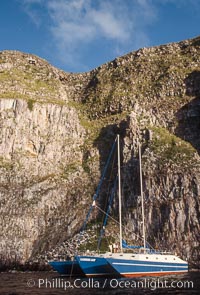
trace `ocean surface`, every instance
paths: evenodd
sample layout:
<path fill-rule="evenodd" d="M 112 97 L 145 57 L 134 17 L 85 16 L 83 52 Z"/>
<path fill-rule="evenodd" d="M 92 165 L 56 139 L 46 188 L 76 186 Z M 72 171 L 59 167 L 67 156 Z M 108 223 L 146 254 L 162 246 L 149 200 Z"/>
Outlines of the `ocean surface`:
<path fill-rule="evenodd" d="M 191 271 L 184 275 L 176 275 L 157 277 L 136 278 L 126 279 L 89 279 L 70 279 L 66 277 L 60 276 L 55 272 L 18 272 L 0 273 L 0 295 L 25 295 L 29 294 L 36 295 L 42 294 L 43 295 L 50 294 L 48 295 L 75 294 L 109 294 L 113 295 L 120 294 L 164 294 L 174 294 L 178 295 L 189 294 L 187 295 L 196 294 L 200 294 L 200 272 L 196 271 Z"/>

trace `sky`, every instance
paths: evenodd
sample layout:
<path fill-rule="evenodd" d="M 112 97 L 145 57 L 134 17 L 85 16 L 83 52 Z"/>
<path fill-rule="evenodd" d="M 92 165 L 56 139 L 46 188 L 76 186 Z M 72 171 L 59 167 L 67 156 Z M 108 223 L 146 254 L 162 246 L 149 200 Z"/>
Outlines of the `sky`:
<path fill-rule="evenodd" d="M 200 35 L 200 0 L 0 0 L 0 50 L 17 50 L 28 53 L 34 54 L 46 60 L 53 65 L 67 72 L 84 72 L 88 71 L 129 52 L 137 50 L 144 47 L 149 47 L 183 40 L 195 37 Z"/>

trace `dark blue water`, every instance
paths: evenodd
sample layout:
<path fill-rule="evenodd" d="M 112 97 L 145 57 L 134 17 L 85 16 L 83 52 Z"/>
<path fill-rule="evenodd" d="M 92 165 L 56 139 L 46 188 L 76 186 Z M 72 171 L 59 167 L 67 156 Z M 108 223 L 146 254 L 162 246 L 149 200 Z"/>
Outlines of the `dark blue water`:
<path fill-rule="evenodd" d="M 127 279 L 74 279 L 70 280 L 69 278 L 58 276 L 57 273 L 51 272 L 34 272 L 18 273 L 20 272 L 12 273 L 0 273 L 0 295 L 25 295 L 29 294 L 36 295 L 43 294 L 41 295 L 81 294 L 109 294 L 113 295 L 120 294 L 162 294 L 174 294 L 178 295 L 187 294 L 200 294 L 200 272 L 194 272 L 196 271 L 183 275 L 164 276 L 158 278 L 154 277 Z"/>

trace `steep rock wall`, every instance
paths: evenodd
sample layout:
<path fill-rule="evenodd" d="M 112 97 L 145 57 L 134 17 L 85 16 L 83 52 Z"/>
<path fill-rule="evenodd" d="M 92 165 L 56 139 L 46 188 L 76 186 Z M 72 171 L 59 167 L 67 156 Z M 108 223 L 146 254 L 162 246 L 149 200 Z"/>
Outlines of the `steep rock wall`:
<path fill-rule="evenodd" d="M 1 128 L 1 153 L 0 157 L 1 179 L 1 221 L 0 225 L 1 235 L 0 245 L 1 253 L 5 256 L 17 255 L 21 259 L 25 260 L 29 258 L 32 252 L 42 251 L 45 247 L 49 247 L 63 238 L 63 231 L 65 234 L 65 238 L 77 230 L 84 215 L 80 214 L 84 208 L 87 201 L 87 197 L 86 193 L 90 192 L 88 185 L 88 176 L 82 167 L 83 157 L 83 148 L 85 133 L 84 128 L 80 125 L 77 113 L 73 108 L 51 104 L 46 104 L 34 103 L 33 109 L 29 110 L 27 100 L 3 99 L 0 104 L 1 114 L 0 122 Z"/>
<path fill-rule="evenodd" d="M 169 133 L 165 128 L 155 127 L 148 129 L 139 127 L 139 121 L 137 121 L 137 114 L 133 112 L 129 118 L 123 143 L 124 167 L 124 211 L 126 218 L 128 228 L 132 230 L 134 239 L 138 242 L 137 236 L 141 236 L 142 229 L 141 224 L 142 219 L 141 214 L 141 201 L 139 183 L 138 142 L 142 143 L 142 157 L 143 179 L 145 202 L 145 212 L 146 234 L 148 242 L 155 247 L 163 249 L 167 251 L 171 250 L 188 259 L 192 262 L 198 264 L 199 254 L 199 247 L 200 227 L 199 223 L 200 217 L 200 181 L 200 156 L 190 143 L 184 141 L 180 138 Z"/>

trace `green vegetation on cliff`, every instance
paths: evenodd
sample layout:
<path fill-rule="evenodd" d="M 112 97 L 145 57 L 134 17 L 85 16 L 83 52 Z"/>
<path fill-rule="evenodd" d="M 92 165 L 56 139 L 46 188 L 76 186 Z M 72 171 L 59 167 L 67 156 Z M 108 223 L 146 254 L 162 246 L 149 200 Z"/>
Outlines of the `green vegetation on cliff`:
<path fill-rule="evenodd" d="M 170 162 L 178 164 L 185 167 L 189 166 L 194 163 L 193 162 L 196 151 L 189 142 L 187 142 L 172 134 L 166 129 L 161 127 L 151 127 L 148 129 L 152 130 L 152 139 L 149 143 L 149 147 L 155 154 L 158 158 L 161 164 L 163 164 L 167 162 Z"/>

